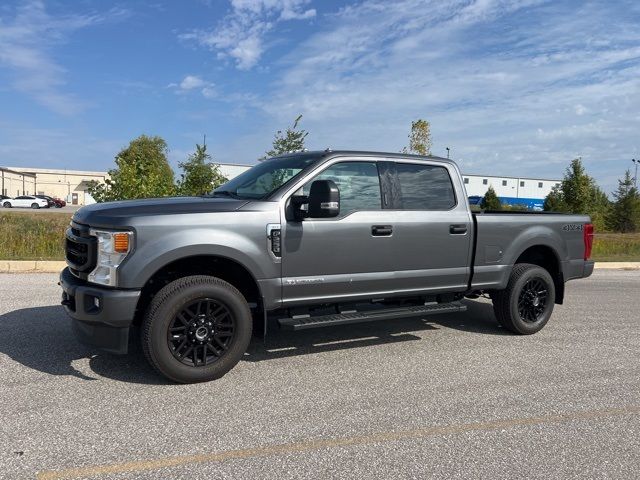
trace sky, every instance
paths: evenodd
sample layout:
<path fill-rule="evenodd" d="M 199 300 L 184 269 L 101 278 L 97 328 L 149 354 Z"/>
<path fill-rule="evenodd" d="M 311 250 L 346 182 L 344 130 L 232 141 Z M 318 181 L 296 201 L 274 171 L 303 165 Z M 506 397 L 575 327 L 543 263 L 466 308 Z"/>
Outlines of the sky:
<path fill-rule="evenodd" d="M 422 117 L 431 123 L 434 155 L 446 156 L 446 146 L 465 173 L 560 178 L 571 159 L 580 156 L 588 169 L 606 191 L 612 191 L 633 158 L 640 158 L 640 1 L 426 0 L 187 0 L 179 1 L 37 0 L 0 2 L 0 165 L 96 170 L 113 168 L 115 154 L 139 134 L 160 135 L 168 142 L 170 162 L 174 168 L 206 137 L 207 148 L 217 162 L 252 164 L 269 149 L 275 130 L 287 128 L 300 113 L 309 149 L 350 149 L 398 151 L 406 145 L 411 121 Z"/>

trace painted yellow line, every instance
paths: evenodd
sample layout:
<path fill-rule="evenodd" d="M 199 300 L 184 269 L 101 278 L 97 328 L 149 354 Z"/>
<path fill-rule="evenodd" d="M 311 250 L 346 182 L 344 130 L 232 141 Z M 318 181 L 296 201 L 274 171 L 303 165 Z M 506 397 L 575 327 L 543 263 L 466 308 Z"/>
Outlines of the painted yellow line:
<path fill-rule="evenodd" d="M 313 440 L 253 448 L 192 455 L 170 457 L 150 460 L 135 461 L 98 466 L 92 466 L 54 471 L 44 471 L 37 474 L 37 480 L 55 480 L 123 473 L 148 471 L 197 463 L 221 462 L 234 459 L 239 459 L 305 452 L 329 448 L 372 444 L 441 435 L 455 434 L 476 431 L 498 430 L 512 427 L 551 424 L 633 414 L 640 414 L 640 406 L 627 406 L 629 407 L 586 411 L 538 417 L 508 419 L 483 422 L 377 433 L 359 436 L 319 440 Z"/>

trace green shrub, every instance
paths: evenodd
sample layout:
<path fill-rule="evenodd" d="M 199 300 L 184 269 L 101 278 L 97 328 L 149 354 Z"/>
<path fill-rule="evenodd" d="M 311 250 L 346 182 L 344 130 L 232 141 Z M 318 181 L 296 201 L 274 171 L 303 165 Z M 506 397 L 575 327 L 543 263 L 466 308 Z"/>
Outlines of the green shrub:
<path fill-rule="evenodd" d="M 0 259 L 5 260 L 64 260 L 64 234 L 69 224 L 71 218 L 70 214 L 56 213 L 0 212 Z"/>
<path fill-rule="evenodd" d="M 606 233 L 599 234 L 595 233 L 593 246 L 592 257 L 595 261 L 640 261 L 640 233 L 630 234 Z"/>

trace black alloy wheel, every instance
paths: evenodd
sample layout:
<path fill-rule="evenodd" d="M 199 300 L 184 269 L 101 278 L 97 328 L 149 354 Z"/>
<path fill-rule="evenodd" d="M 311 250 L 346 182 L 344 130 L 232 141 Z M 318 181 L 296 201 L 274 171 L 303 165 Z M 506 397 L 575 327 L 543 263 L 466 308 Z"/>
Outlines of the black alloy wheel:
<path fill-rule="evenodd" d="M 549 271 L 537 265 L 521 263 L 513 266 L 506 289 L 492 292 L 493 307 L 496 319 L 503 327 L 517 334 L 526 335 L 534 334 L 543 328 L 549 320 L 553 311 L 556 297 L 554 281 Z"/>
<path fill-rule="evenodd" d="M 231 284 L 219 278 L 205 275 L 195 275 L 177 279 L 163 287 L 153 298 L 146 310 L 142 324 L 141 337 L 143 350 L 148 361 L 158 372 L 173 381 L 181 383 L 190 383 L 214 380 L 223 376 L 241 360 L 248 348 L 252 335 L 253 317 L 245 297 Z"/>
<path fill-rule="evenodd" d="M 173 356 L 183 364 L 194 367 L 207 366 L 218 360 L 228 349 L 233 340 L 235 329 L 235 321 L 228 308 L 220 302 L 211 298 L 201 298 L 186 304 L 170 322 L 167 333 L 167 341 Z"/>
<path fill-rule="evenodd" d="M 531 323 L 537 322 L 541 317 L 545 311 L 547 297 L 548 291 L 542 279 L 536 278 L 531 278 L 523 286 L 518 299 L 518 311 L 522 320 Z"/>

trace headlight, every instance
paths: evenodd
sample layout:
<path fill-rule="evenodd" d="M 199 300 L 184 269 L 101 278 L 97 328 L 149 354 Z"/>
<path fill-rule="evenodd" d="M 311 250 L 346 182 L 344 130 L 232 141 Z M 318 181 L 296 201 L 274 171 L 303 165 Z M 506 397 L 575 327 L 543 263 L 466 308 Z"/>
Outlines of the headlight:
<path fill-rule="evenodd" d="M 116 232 L 97 230 L 92 229 L 89 234 L 98 238 L 96 268 L 89 274 L 88 279 L 91 282 L 104 285 L 113 286 L 117 286 L 117 268 L 123 261 L 131 250 L 133 237 L 133 232 Z"/>

